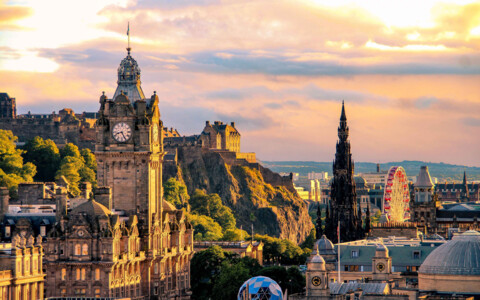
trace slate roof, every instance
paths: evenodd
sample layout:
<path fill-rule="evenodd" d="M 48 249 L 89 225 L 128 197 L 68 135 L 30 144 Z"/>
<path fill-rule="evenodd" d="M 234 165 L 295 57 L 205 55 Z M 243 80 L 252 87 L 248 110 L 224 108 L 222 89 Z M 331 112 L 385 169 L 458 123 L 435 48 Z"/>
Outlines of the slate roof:
<path fill-rule="evenodd" d="M 434 185 L 432 181 L 428 170 L 428 166 L 423 166 L 420 168 L 420 172 L 417 178 L 417 180 L 415 184 L 415 187 L 433 187 Z"/>
<path fill-rule="evenodd" d="M 389 293 L 389 287 L 387 283 L 356 283 L 358 282 L 343 283 L 333 282 L 329 284 L 330 293 L 336 295 L 342 295 L 359 290 L 363 291 L 363 294 L 380 295 L 385 295 Z"/>
<path fill-rule="evenodd" d="M 71 212 L 71 214 L 86 213 L 89 215 L 94 216 L 108 216 L 112 214 L 112 212 L 107 208 L 103 205 L 99 203 L 94 200 L 90 200 L 85 202 L 74 208 Z"/>
<path fill-rule="evenodd" d="M 421 266 L 418 272 L 420 273 L 450 275 L 480 275 L 480 233 L 476 231 L 471 230 L 457 236 L 454 236 L 452 240 L 434 250 L 427 258 Z"/>
<path fill-rule="evenodd" d="M 392 259 L 392 265 L 396 267 L 405 266 L 420 266 L 429 254 L 435 249 L 439 242 L 435 243 L 424 243 L 417 246 L 391 246 L 385 245 L 388 249 L 389 255 Z M 372 265 L 372 260 L 375 255 L 376 247 L 375 245 L 341 245 L 340 250 L 341 252 L 340 257 L 341 265 L 362 265 L 366 266 Z M 418 259 L 414 257 L 414 251 L 419 251 L 420 255 Z M 352 251 L 357 251 L 359 257 L 352 257 Z"/>

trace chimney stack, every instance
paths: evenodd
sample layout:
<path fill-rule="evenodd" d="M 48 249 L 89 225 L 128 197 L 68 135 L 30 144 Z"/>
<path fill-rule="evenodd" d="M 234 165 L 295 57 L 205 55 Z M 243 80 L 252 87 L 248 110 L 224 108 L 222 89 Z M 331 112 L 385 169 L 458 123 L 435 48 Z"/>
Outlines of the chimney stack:
<path fill-rule="evenodd" d="M 107 187 L 103 186 L 105 187 L 98 187 L 95 192 L 95 201 L 103 205 L 110 210 L 112 210 L 112 192 L 111 187 Z"/>

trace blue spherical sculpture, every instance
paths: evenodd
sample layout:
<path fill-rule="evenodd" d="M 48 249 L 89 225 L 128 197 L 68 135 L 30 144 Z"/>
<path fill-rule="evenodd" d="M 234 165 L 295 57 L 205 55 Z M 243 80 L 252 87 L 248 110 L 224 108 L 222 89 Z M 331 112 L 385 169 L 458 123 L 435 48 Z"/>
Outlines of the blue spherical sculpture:
<path fill-rule="evenodd" d="M 250 279 L 243 283 L 239 290 L 237 298 L 239 300 L 244 300 L 248 299 L 257 300 L 282 300 L 283 298 L 282 292 L 280 287 L 275 281 L 270 278 L 262 276 L 258 276 Z M 249 298 L 246 294 L 250 294 Z"/>

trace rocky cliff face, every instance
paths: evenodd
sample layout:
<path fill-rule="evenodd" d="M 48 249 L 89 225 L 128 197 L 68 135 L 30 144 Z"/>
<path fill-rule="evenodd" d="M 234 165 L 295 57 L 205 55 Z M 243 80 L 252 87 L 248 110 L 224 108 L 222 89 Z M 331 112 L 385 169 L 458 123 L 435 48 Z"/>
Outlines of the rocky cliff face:
<path fill-rule="evenodd" d="M 225 204 L 232 208 L 237 221 L 237 227 L 243 226 L 245 230 L 250 231 L 253 222 L 255 233 L 266 234 L 277 237 L 285 238 L 297 243 L 302 242 L 310 232 L 313 227 L 308 211 L 307 206 L 294 190 L 290 181 L 258 164 L 238 165 L 227 165 L 220 154 L 196 147 L 178 147 L 178 161 L 177 165 L 166 164 L 164 168 L 164 181 L 173 176 L 185 182 L 190 195 L 197 189 L 202 189 L 209 193 L 217 193 Z"/>

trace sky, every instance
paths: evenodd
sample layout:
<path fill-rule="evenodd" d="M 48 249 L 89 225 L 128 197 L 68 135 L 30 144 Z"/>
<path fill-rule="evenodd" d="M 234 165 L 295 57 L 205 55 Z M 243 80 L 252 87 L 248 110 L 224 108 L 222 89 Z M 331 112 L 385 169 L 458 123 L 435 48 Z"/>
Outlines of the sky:
<path fill-rule="evenodd" d="M 207 120 L 229 122 L 234 121 L 242 136 L 241 145 L 243 152 L 256 152 L 259 160 L 333 161 L 342 99 L 345 103 L 354 160 L 373 162 L 416 160 L 480 166 L 480 1 L 457 1 L 409 0 L 398 1 L 366 0 L 361 1 L 291 0 L 194 0 L 87 0 L 77 1 L 55 0 L 0 0 L 0 92 L 6 92 L 17 100 L 18 113 L 47 113 L 69 107 L 77 112 L 98 110 L 101 91 L 112 97 L 116 87 L 116 74 L 119 63 L 126 55 L 128 21 L 130 25 L 132 54 L 141 68 L 142 87 L 147 97 L 157 91 L 164 126 L 177 128 L 182 135 L 199 134 Z"/>

